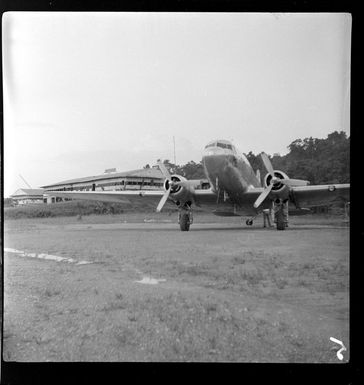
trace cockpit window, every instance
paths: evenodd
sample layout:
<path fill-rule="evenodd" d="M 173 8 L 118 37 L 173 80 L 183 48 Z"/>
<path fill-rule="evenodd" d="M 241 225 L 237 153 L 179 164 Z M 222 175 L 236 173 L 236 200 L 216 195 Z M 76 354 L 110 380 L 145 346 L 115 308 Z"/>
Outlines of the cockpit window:
<path fill-rule="evenodd" d="M 217 147 L 224 148 L 232 150 L 232 146 L 230 144 L 220 143 L 222 142 L 217 142 Z"/>
<path fill-rule="evenodd" d="M 230 144 L 228 144 L 220 142 L 212 142 L 214 143 L 210 143 L 205 146 L 205 150 L 207 148 L 214 147 L 218 147 L 226 149 L 233 150 L 235 153 L 235 147 Z"/>

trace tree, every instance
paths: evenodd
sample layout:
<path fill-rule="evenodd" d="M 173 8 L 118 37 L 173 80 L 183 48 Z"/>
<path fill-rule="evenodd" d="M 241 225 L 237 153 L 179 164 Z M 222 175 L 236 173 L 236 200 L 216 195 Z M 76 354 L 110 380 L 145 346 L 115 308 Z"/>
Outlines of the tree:
<path fill-rule="evenodd" d="M 181 171 L 183 172 L 183 176 L 187 178 L 188 179 L 202 179 L 206 177 L 204 172 L 204 168 L 202 162 L 196 163 L 193 161 L 188 162 L 188 163 L 181 167 Z"/>
<path fill-rule="evenodd" d="M 349 163 L 350 153 L 350 138 L 347 138 L 346 133 L 342 131 L 340 132 L 335 131 L 327 135 L 327 139 L 319 139 L 310 137 L 303 139 L 297 139 L 291 143 L 288 147 L 290 151 L 285 157 L 284 162 L 287 166 L 285 170 L 287 173 L 295 178 L 307 179 L 313 184 L 345 183 L 350 181 Z"/>

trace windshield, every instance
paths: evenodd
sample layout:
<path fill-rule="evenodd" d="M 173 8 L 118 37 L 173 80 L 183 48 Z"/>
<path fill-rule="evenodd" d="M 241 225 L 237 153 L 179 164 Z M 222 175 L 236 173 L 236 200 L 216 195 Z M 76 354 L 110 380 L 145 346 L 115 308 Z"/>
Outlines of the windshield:
<path fill-rule="evenodd" d="M 220 143 L 222 142 L 217 142 L 217 147 L 228 149 L 232 150 L 232 146 L 230 144 Z"/>
<path fill-rule="evenodd" d="M 207 144 L 205 147 L 205 148 L 214 147 L 216 144 L 216 142 L 212 142 L 214 143 Z"/>

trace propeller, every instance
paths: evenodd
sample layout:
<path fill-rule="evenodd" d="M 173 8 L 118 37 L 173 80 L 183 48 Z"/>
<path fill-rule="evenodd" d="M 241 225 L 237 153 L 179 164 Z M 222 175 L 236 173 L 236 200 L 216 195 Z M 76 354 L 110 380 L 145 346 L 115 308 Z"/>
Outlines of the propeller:
<path fill-rule="evenodd" d="M 274 177 L 274 170 L 272 165 L 269 159 L 267 154 L 263 152 L 262 151 L 261 156 L 262 160 L 269 174 L 273 177 Z"/>
<path fill-rule="evenodd" d="M 166 202 L 169 197 L 171 189 L 171 185 L 162 197 L 156 209 L 156 212 L 160 212 Z"/>
<path fill-rule="evenodd" d="M 168 170 L 162 162 L 158 161 L 157 163 L 164 177 L 170 181 L 171 181 L 171 176 Z"/>
<path fill-rule="evenodd" d="M 268 187 L 264 189 L 262 193 L 259 195 L 253 206 L 255 207 L 253 208 L 258 208 L 261 204 L 264 201 L 271 191 L 274 185 L 272 182 Z"/>
<path fill-rule="evenodd" d="M 165 193 L 162 197 L 156 209 L 156 212 L 160 212 L 169 197 L 172 188 L 173 182 L 171 176 L 169 172 L 165 166 L 162 162 L 158 161 L 157 163 L 164 177 L 169 181 L 168 186 L 168 188 Z"/>
<path fill-rule="evenodd" d="M 185 188 L 191 192 L 191 199 L 196 206 L 199 206 L 195 200 L 193 194 L 195 188 L 201 184 L 201 180 L 192 180 L 174 181 L 168 170 L 162 162 L 158 161 L 157 163 L 163 175 L 168 182 L 168 187 L 166 191 L 159 202 L 155 212 L 160 212 L 168 199 L 173 187 L 178 186 Z"/>
<path fill-rule="evenodd" d="M 274 170 L 272 165 L 267 154 L 262 151 L 261 156 L 262 160 L 268 172 L 271 177 L 270 183 L 263 191 L 258 197 L 254 204 L 254 208 L 258 208 L 268 196 L 275 184 L 281 183 L 282 184 L 289 187 L 294 186 L 305 186 L 309 184 L 309 182 L 305 180 L 282 178 L 282 179 L 275 176 Z"/>

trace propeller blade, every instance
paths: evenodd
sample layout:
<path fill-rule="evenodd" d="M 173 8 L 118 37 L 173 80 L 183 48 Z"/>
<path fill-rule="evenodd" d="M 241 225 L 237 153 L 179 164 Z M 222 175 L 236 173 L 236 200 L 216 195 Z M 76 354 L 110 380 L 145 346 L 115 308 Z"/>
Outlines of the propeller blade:
<path fill-rule="evenodd" d="M 271 184 L 266 188 L 265 188 L 261 194 L 258 197 L 253 206 L 255 207 L 253 208 L 258 208 L 261 204 L 264 201 L 271 191 L 273 187 L 273 184 Z"/>
<path fill-rule="evenodd" d="M 269 174 L 273 177 L 274 177 L 274 170 L 272 165 L 267 154 L 264 152 L 262 152 L 261 155 L 262 160 Z"/>
<path fill-rule="evenodd" d="M 169 182 L 169 187 L 168 189 L 162 197 L 156 209 L 156 212 L 160 212 L 162 209 L 168 198 L 170 194 L 173 183 L 171 179 L 171 176 L 168 170 L 162 162 L 158 161 L 157 163 L 163 175 Z"/>
<path fill-rule="evenodd" d="M 309 184 L 309 181 L 297 179 L 281 179 L 278 181 L 285 185 L 290 187 L 297 186 L 305 186 Z"/>
<path fill-rule="evenodd" d="M 167 200 L 170 194 L 171 188 L 169 188 L 162 197 L 156 209 L 156 212 L 160 212 Z"/>
<path fill-rule="evenodd" d="M 166 179 L 171 180 L 171 176 L 169 172 L 163 163 L 159 161 L 160 162 L 157 162 L 158 165 L 163 175 Z"/>

